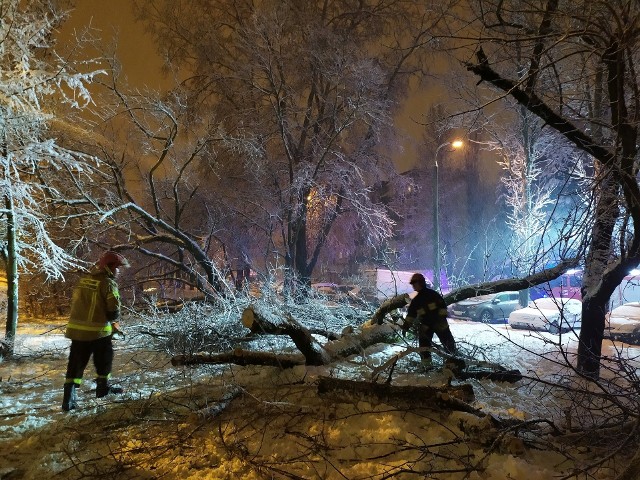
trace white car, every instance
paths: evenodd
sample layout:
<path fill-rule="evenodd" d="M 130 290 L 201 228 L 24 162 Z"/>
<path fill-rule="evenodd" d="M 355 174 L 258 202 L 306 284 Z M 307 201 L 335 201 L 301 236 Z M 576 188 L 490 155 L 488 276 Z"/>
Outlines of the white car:
<path fill-rule="evenodd" d="M 530 302 L 528 306 L 522 309 L 516 310 L 509 315 L 508 324 L 513 328 L 522 328 L 536 330 L 542 330 L 556 334 L 562 332 L 567 332 L 573 329 L 579 329 L 581 326 L 581 318 L 582 302 L 578 300 L 570 298 L 564 298 L 544 297 Z"/>
<path fill-rule="evenodd" d="M 606 314 L 604 337 L 613 340 L 618 340 L 632 344 L 640 344 L 640 302 L 631 302 L 618 306 Z"/>

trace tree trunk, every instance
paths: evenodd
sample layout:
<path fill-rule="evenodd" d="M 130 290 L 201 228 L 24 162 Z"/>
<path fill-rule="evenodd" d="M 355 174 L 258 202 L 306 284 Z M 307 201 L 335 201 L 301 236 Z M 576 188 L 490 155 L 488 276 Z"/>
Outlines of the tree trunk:
<path fill-rule="evenodd" d="M 243 366 L 248 365 L 262 365 L 279 367 L 284 369 L 291 368 L 305 364 L 305 358 L 301 355 L 295 355 L 277 354 L 266 352 L 257 352 L 237 349 L 230 352 L 215 354 L 202 353 L 193 355 L 177 355 L 171 358 L 171 362 L 173 366 L 183 366 L 203 364 L 234 364 Z"/>
<path fill-rule="evenodd" d="M 590 378 L 599 378 L 600 362 L 603 336 L 605 325 L 605 315 L 607 306 L 607 302 L 599 302 L 593 297 L 583 298 L 582 313 L 582 324 L 579 339 L 577 363 L 577 371 Z"/>
<path fill-rule="evenodd" d="M 253 321 L 261 326 L 257 329 L 264 334 L 279 335 L 288 335 L 294 342 L 302 354 L 301 356 L 262 352 L 255 352 L 239 349 L 230 352 L 215 354 L 202 353 L 195 355 L 175 355 L 170 362 L 175 365 L 193 365 L 205 363 L 212 363 L 216 364 L 231 363 L 238 365 L 268 365 L 289 368 L 299 365 L 326 365 L 349 356 L 360 353 L 366 348 L 379 343 L 388 343 L 396 334 L 396 328 L 391 325 L 385 325 L 366 327 L 356 333 L 348 333 L 321 346 L 313 337 L 310 331 L 289 317 L 278 325 L 265 321 L 263 317 L 254 313 L 247 314 L 246 309 L 242 319 L 253 317 Z"/>
<path fill-rule="evenodd" d="M 578 258 L 563 259 L 557 266 L 520 278 L 503 279 L 463 287 L 452 291 L 444 296 L 445 303 L 449 305 L 471 297 L 507 291 L 518 291 L 553 280 L 563 274 L 567 269 L 575 267 L 580 262 Z"/>
<path fill-rule="evenodd" d="M 382 303 L 373 316 L 370 323 L 381 325 L 383 321 L 386 314 L 397 309 L 402 308 L 406 306 L 410 303 L 410 298 L 408 294 L 401 294 L 388 299 Z"/>
<path fill-rule="evenodd" d="M 344 402 L 351 402 L 363 400 L 386 403 L 392 405 L 410 409 L 422 406 L 447 410 L 456 410 L 479 414 L 478 410 L 468 404 L 474 400 L 473 387 L 469 384 L 441 386 L 442 387 L 402 385 L 396 386 L 385 383 L 377 383 L 362 381 L 356 381 L 331 377 L 321 377 L 318 386 L 319 395 Z"/>
<path fill-rule="evenodd" d="M 253 332 L 281 335 L 288 335 L 305 357 L 307 365 L 324 365 L 327 361 L 319 344 L 313 337 L 311 331 L 297 322 L 290 315 L 287 319 L 282 319 L 275 316 L 270 312 L 255 305 L 252 305 L 244 310 L 241 319 L 244 326 L 248 328 Z"/>
<path fill-rule="evenodd" d="M 300 324 L 290 314 L 285 318 L 280 318 L 256 304 L 244 309 L 242 316 L 242 324 L 253 332 L 258 332 L 266 334 L 288 335 L 305 358 L 305 365 L 326 365 L 337 359 L 361 352 L 366 348 L 377 343 L 388 343 L 396 334 L 396 330 L 392 325 L 366 326 L 356 331 L 351 330 L 339 336 L 334 336 L 332 340 L 321 346 L 312 336 L 313 332 Z"/>
<path fill-rule="evenodd" d="M 283 328 L 281 319 L 275 317 L 269 312 L 256 305 L 252 305 L 244 310 L 241 317 L 241 323 L 253 333 L 288 334 Z M 336 340 L 341 336 L 337 333 L 322 329 L 309 328 L 310 333 L 324 336 L 330 340 Z M 295 323 L 299 322 L 292 317 Z"/>
<path fill-rule="evenodd" d="M 6 333 L 5 339 L 7 344 L 5 354 L 10 357 L 14 352 L 14 342 L 17 328 L 18 318 L 18 281 L 17 254 L 16 250 L 17 246 L 15 219 L 12 196 L 6 195 L 5 201 L 7 224 L 7 240 L 6 263 L 7 287 L 7 310 Z"/>
<path fill-rule="evenodd" d="M 234 399 L 242 395 L 243 389 L 239 387 L 232 387 L 229 391 L 225 393 L 221 399 L 216 403 L 196 411 L 189 416 L 189 420 L 193 423 L 200 423 L 204 421 L 210 421 L 221 414 L 232 403 Z"/>
<path fill-rule="evenodd" d="M 607 287 L 602 280 L 609 261 L 611 251 L 612 237 L 615 221 L 618 216 L 617 195 L 618 189 L 611 173 L 605 173 L 602 187 L 599 192 L 596 209 L 596 215 L 592 233 L 591 242 L 585 266 L 582 291 L 583 296 L 582 317 L 582 323 L 579 338 L 578 354 L 576 367 L 578 371 L 588 377 L 595 378 L 599 377 L 601 350 L 605 324 L 605 315 L 610 294 L 603 297 L 602 293 Z"/>
<path fill-rule="evenodd" d="M 205 363 L 233 363 L 243 365 L 254 364 L 278 366 L 285 368 L 303 364 L 317 366 L 329 364 L 338 359 L 343 359 L 347 356 L 360 353 L 369 346 L 381 343 L 390 343 L 397 334 L 397 328 L 391 325 L 365 326 L 359 330 L 345 329 L 345 333 L 341 335 L 329 334 L 333 339 L 322 345 L 312 336 L 312 331 L 304 327 L 290 316 L 281 319 L 255 304 L 246 308 L 242 315 L 242 324 L 255 333 L 289 336 L 302 354 L 302 357 L 290 355 L 253 352 L 242 350 L 218 354 L 179 355 L 172 358 L 172 364 L 177 365 L 185 365 Z"/>
<path fill-rule="evenodd" d="M 274 335 L 288 335 L 303 355 L 291 355 L 276 353 L 256 352 L 239 349 L 229 352 L 216 354 L 202 353 L 194 355 L 179 355 L 172 358 L 172 365 L 189 365 L 209 363 L 218 364 L 231 363 L 241 365 L 264 365 L 290 368 L 300 365 L 326 365 L 353 355 L 360 354 L 369 346 L 381 343 L 393 343 L 397 341 L 398 327 L 388 324 L 366 324 L 356 330 L 352 327 L 345 328 L 340 336 L 321 345 L 314 338 L 309 330 L 293 319 L 289 313 L 284 319 L 257 304 L 245 308 L 241 320 L 244 326 L 253 332 Z M 513 382 L 518 381 L 523 377 L 518 370 L 508 370 L 499 365 L 471 359 L 462 359 L 451 355 L 434 345 L 432 351 L 458 366 L 453 373 L 457 378 L 464 379 L 474 378 Z M 379 377 L 382 371 L 389 371 L 389 377 L 399 359 L 411 353 L 419 353 L 419 349 L 409 348 L 402 353 L 395 355 L 383 365 L 374 369 L 372 375 L 373 380 Z M 386 307 L 381 307 L 383 311 L 390 310 L 390 305 L 405 304 L 404 296 L 400 295 L 389 301 Z"/>

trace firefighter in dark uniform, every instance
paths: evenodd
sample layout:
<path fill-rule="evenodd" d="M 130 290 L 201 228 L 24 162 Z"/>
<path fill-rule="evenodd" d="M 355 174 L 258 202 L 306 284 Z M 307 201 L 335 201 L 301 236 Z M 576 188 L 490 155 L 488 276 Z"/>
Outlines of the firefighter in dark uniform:
<path fill-rule="evenodd" d="M 447 306 L 442 296 L 434 290 L 427 287 L 425 277 L 419 273 L 414 273 L 410 279 L 410 283 L 417 294 L 411 301 L 408 307 L 407 315 L 403 324 L 403 330 L 407 330 L 417 323 L 419 347 L 431 347 L 433 335 L 437 335 L 444 349 L 451 355 L 455 355 L 456 351 L 455 342 L 448 325 L 447 318 Z M 431 363 L 431 351 L 420 351 L 422 362 L 427 365 Z"/>
<path fill-rule="evenodd" d="M 119 268 L 128 266 L 127 260 L 121 255 L 112 251 L 106 251 L 87 275 L 80 279 L 73 292 L 69 322 L 67 326 L 65 336 L 71 340 L 71 344 L 65 383 L 62 409 L 68 411 L 76 408 L 76 389 L 82 382 L 84 371 L 92 354 L 97 375 L 96 382 L 96 397 L 100 398 L 112 393 L 118 394 L 123 392 L 123 388 L 112 386 L 109 382 L 112 368 L 113 356 L 112 335 L 119 330 L 117 321 L 120 315 L 120 296 L 115 278 Z"/>

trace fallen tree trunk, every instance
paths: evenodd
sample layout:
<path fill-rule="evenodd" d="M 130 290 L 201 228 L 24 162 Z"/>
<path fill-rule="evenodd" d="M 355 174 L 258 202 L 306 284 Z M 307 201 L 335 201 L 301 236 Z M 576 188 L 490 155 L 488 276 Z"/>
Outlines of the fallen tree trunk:
<path fill-rule="evenodd" d="M 578 258 L 572 258 L 561 261 L 557 266 L 520 278 L 513 278 L 487 282 L 471 285 L 456 289 L 445 295 L 444 296 L 445 303 L 449 305 L 471 297 L 507 291 L 517 291 L 532 287 L 555 279 L 565 272 L 567 269 L 575 267 L 579 262 Z"/>
<path fill-rule="evenodd" d="M 379 343 L 389 343 L 393 341 L 397 333 L 395 327 L 389 324 L 384 325 L 364 326 L 358 330 L 351 329 L 322 345 L 312 336 L 312 331 L 301 325 L 290 316 L 286 318 L 275 317 L 272 313 L 253 305 L 244 310 L 242 317 L 242 324 L 253 332 L 259 332 L 278 335 L 288 335 L 304 356 L 306 365 L 324 365 L 351 355 L 363 352 L 367 347 Z"/>
<path fill-rule="evenodd" d="M 318 386 L 319 395 L 342 402 L 355 402 L 364 400 L 385 403 L 403 408 L 413 408 L 421 406 L 445 410 L 455 410 L 467 412 L 478 415 L 482 413 L 468 404 L 474 400 L 474 393 L 471 385 L 465 384 L 455 386 L 451 385 L 439 387 L 427 386 L 415 386 L 409 385 L 395 386 L 388 383 L 376 383 L 327 377 L 321 377 Z"/>
<path fill-rule="evenodd" d="M 387 313 L 389 313 L 397 309 L 406 307 L 410 302 L 410 298 L 408 294 L 402 294 L 390 298 L 384 301 L 377 310 L 372 317 L 371 323 L 381 325 Z"/>
<path fill-rule="evenodd" d="M 312 332 L 296 321 L 289 315 L 285 317 L 274 315 L 270 309 L 259 304 L 247 307 L 242 314 L 242 324 L 253 332 L 259 332 L 266 334 L 289 336 L 302 355 L 290 355 L 267 352 L 261 352 L 239 349 L 229 352 L 214 354 L 179 355 L 172 358 L 172 365 L 218 364 L 231 363 L 239 365 L 263 365 L 290 368 L 300 365 L 315 366 L 327 365 L 342 360 L 352 355 L 363 354 L 368 347 L 382 343 L 394 344 L 398 340 L 398 327 L 387 322 L 379 326 L 376 322 L 364 324 L 359 329 L 345 328 L 342 335 L 321 345 L 314 337 Z M 447 366 L 458 379 L 475 378 L 514 382 L 522 378 L 518 370 L 508 370 L 498 365 L 490 365 L 485 362 L 475 362 L 471 359 L 463 359 L 448 353 L 433 345 L 431 350 L 444 358 Z M 391 377 L 396 364 L 402 357 L 420 350 L 409 348 L 403 353 L 398 354 L 373 371 L 372 378 L 376 379 L 384 370 Z M 400 305 L 406 305 L 406 295 L 400 295 L 386 302 L 378 311 L 382 315 Z"/>
<path fill-rule="evenodd" d="M 241 319 L 243 325 L 254 333 L 258 332 L 267 334 L 284 335 L 288 335 L 304 356 L 306 360 L 306 365 L 324 365 L 328 360 L 323 354 L 322 348 L 319 344 L 313 337 L 311 331 L 296 321 L 290 316 L 286 318 L 280 318 L 274 315 L 269 311 L 262 309 L 256 305 L 251 305 L 244 310 Z"/>
<path fill-rule="evenodd" d="M 193 355 L 177 355 L 171 358 L 171 362 L 173 366 L 182 366 L 202 364 L 227 364 L 229 363 L 239 365 L 258 365 L 275 366 L 283 368 L 290 368 L 305 364 L 305 358 L 301 355 L 290 355 L 251 351 L 240 349 L 236 349 L 230 352 L 215 354 L 202 353 Z"/>
<path fill-rule="evenodd" d="M 177 355 L 171 358 L 172 366 L 185 366 L 203 364 L 234 364 L 243 366 L 250 365 L 256 365 L 273 366 L 285 369 L 308 364 L 302 354 L 297 355 L 269 353 L 240 349 L 235 349 L 234 351 L 216 354 L 202 353 L 191 355 Z M 507 370 L 499 366 L 482 368 L 482 361 L 477 365 L 473 365 L 467 370 L 457 370 L 453 373 L 456 378 L 462 380 L 473 378 L 514 383 L 522 379 L 522 373 L 517 370 Z M 421 349 L 409 348 L 403 352 L 395 355 L 381 366 L 374 369 L 371 376 L 372 380 L 376 381 L 384 370 L 388 370 L 388 377 L 391 378 L 396 363 L 402 357 L 420 350 Z M 351 348 L 340 348 L 339 352 L 350 352 Z M 335 361 L 339 357 L 330 357 Z"/>
<path fill-rule="evenodd" d="M 365 326 L 358 330 L 349 330 L 335 340 L 326 342 L 323 346 L 313 337 L 312 332 L 301 325 L 291 318 L 283 319 L 276 318 L 268 312 L 262 312 L 251 305 L 243 312 L 242 321 L 245 326 L 253 331 L 259 331 L 265 334 L 286 335 L 290 337 L 303 356 L 256 352 L 239 349 L 229 352 L 215 354 L 177 355 L 172 358 L 172 365 L 190 365 L 210 363 L 216 364 L 231 363 L 242 365 L 255 364 L 277 366 L 288 368 L 302 364 L 316 366 L 325 365 L 355 354 L 362 353 L 367 347 L 380 343 L 392 343 L 396 337 L 397 331 L 393 325 Z"/>
<path fill-rule="evenodd" d="M 253 333 L 260 334 L 288 334 L 289 328 L 283 324 L 283 320 L 273 315 L 272 313 L 261 308 L 257 305 L 252 305 L 244 309 L 241 318 L 241 323 Z M 307 328 L 308 332 L 324 336 L 330 340 L 334 340 L 340 337 L 338 333 L 323 329 L 311 328 Z M 299 326 L 299 322 L 289 315 L 290 320 Z"/>
<path fill-rule="evenodd" d="M 222 397 L 217 403 L 198 410 L 194 412 L 190 415 L 190 420 L 193 422 L 200 422 L 204 420 L 209 420 L 219 415 L 230 405 L 232 401 L 243 393 L 243 389 L 238 387 L 233 387 L 226 393 Z"/>

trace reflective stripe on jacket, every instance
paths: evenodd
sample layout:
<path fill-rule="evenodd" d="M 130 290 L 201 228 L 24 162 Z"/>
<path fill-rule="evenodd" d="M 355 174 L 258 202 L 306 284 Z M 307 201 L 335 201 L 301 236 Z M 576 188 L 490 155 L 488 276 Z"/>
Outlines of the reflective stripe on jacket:
<path fill-rule="evenodd" d="M 442 296 L 438 292 L 426 287 L 419 291 L 410 303 L 407 312 L 407 316 L 418 320 L 419 323 L 431 326 L 434 330 L 439 331 L 444 330 L 448 328 L 447 317 L 447 306 Z"/>
<path fill-rule="evenodd" d="M 120 297 L 117 285 L 111 272 L 107 269 L 100 269 L 96 267 L 86 276 L 81 278 L 74 290 L 71 305 L 70 316 L 65 335 L 68 339 L 85 341 L 92 340 L 112 335 L 112 322 L 118 319 L 120 310 Z"/>

